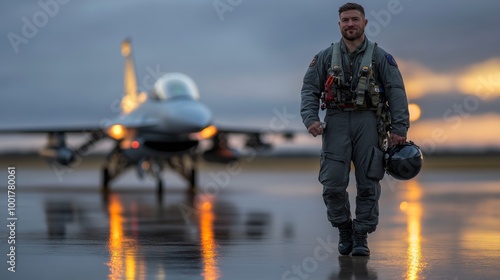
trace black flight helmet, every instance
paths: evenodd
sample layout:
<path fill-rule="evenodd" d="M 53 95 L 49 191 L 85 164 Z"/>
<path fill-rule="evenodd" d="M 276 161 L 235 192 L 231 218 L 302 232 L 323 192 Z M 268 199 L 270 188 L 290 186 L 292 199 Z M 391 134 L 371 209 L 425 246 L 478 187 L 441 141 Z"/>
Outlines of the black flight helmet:
<path fill-rule="evenodd" d="M 410 141 L 405 143 L 401 145 L 396 145 L 389 147 L 387 151 L 384 156 L 384 167 L 389 175 L 399 180 L 408 180 L 414 178 L 420 171 L 422 166 L 423 160 L 423 156 L 421 151 L 419 147 Z"/>

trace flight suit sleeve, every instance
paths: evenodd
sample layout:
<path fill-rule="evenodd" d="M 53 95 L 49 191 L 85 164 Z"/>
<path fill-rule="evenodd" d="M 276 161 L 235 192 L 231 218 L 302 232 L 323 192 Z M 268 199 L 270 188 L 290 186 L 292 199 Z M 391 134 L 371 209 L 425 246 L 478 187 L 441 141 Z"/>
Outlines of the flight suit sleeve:
<path fill-rule="evenodd" d="M 321 92 L 322 92 L 326 76 L 326 72 L 328 67 L 327 56 L 327 50 L 323 50 L 314 57 L 305 74 L 303 80 L 303 85 L 301 91 L 301 106 L 300 111 L 303 122 L 306 128 L 314 122 L 320 120 L 319 115 L 320 102 Z"/>
<path fill-rule="evenodd" d="M 378 65 L 378 77 L 384 88 L 386 98 L 388 101 L 391 117 L 392 133 L 405 137 L 407 136 L 407 132 L 410 125 L 409 116 L 408 103 L 402 76 L 395 60 L 392 56 L 380 48 L 376 48 L 375 51 L 376 61 Z"/>

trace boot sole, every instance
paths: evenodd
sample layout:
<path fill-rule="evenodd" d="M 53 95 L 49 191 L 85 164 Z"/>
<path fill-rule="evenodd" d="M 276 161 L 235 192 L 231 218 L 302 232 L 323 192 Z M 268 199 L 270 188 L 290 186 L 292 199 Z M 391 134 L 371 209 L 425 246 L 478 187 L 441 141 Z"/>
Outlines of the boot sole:
<path fill-rule="evenodd" d="M 339 251 L 340 254 L 345 256 L 351 254 L 352 250 L 347 251 L 343 252 Z"/>
<path fill-rule="evenodd" d="M 370 252 L 369 251 L 367 252 L 364 250 L 353 250 L 352 252 L 352 256 L 370 256 Z"/>
<path fill-rule="evenodd" d="M 370 254 L 370 250 L 367 248 L 358 248 L 354 247 L 353 249 L 352 247 L 352 255 L 355 256 L 368 257 Z"/>

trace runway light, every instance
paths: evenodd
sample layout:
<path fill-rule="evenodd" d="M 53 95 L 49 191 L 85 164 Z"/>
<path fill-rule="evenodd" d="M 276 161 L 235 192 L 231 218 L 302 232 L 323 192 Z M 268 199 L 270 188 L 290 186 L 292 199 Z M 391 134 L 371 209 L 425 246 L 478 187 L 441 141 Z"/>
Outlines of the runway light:
<path fill-rule="evenodd" d="M 123 125 L 117 124 L 115 124 L 108 129 L 108 135 L 112 138 L 116 140 L 120 140 L 124 138 L 125 137 L 125 133 L 126 131 Z"/>
<path fill-rule="evenodd" d="M 216 135 L 218 131 L 216 127 L 214 125 L 210 125 L 201 131 L 200 132 L 191 134 L 191 138 L 199 140 L 207 139 L 211 138 Z"/>
<path fill-rule="evenodd" d="M 208 201 L 207 201 L 202 204 L 202 208 L 204 211 L 208 211 L 212 209 L 212 206 L 210 202 Z"/>
<path fill-rule="evenodd" d="M 217 132 L 217 128 L 213 125 L 211 125 L 204 129 L 200 132 L 200 135 L 202 139 L 207 139 L 213 137 Z"/>
<path fill-rule="evenodd" d="M 406 211 L 408 208 L 408 202 L 404 201 L 400 203 L 400 210 L 402 211 Z"/>
<path fill-rule="evenodd" d="M 140 143 L 136 140 L 134 140 L 133 142 L 132 140 L 131 147 L 134 149 L 138 149 L 140 147 Z"/>
<path fill-rule="evenodd" d="M 420 106 L 414 103 L 412 103 L 408 105 L 410 117 L 410 121 L 413 122 L 419 120 L 421 116 L 421 110 Z"/>

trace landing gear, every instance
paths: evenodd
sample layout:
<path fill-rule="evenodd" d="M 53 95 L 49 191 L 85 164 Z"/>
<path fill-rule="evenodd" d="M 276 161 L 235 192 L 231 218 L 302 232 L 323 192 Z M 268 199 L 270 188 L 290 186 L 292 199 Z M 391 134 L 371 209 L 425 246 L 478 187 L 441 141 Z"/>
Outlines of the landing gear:
<path fill-rule="evenodd" d="M 104 194 L 105 193 L 109 192 L 109 184 L 110 180 L 109 171 L 107 168 L 103 168 L 101 171 L 101 190 Z"/>
<path fill-rule="evenodd" d="M 163 192 L 163 180 L 160 178 L 158 178 L 157 181 L 157 194 L 158 196 L 162 196 Z"/>
<path fill-rule="evenodd" d="M 189 191 L 194 191 L 196 189 L 197 175 L 197 170 L 193 167 L 192 167 L 190 172 L 189 181 Z"/>
<path fill-rule="evenodd" d="M 109 192 L 109 186 L 112 180 L 113 180 L 131 166 L 131 164 L 123 154 L 121 150 L 118 145 L 117 145 L 109 155 L 107 158 L 107 161 L 101 170 L 101 191 L 107 193 L 105 192 Z"/>
<path fill-rule="evenodd" d="M 161 176 L 166 164 L 174 171 L 186 180 L 188 184 L 188 191 L 195 191 L 197 183 L 197 158 L 196 151 L 193 149 L 190 153 L 166 158 L 143 158 L 137 161 L 132 161 L 124 155 L 123 151 L 117 145 L 107 158 L 107 160 L 101 171 L 101 191 L 104 193 L 109 192 L 110 188 L 110 183 L 117 177 L 124 172 L 130 167 L 134 166 L 136 168 L 138 177 L 141 179 L 148 175 L 153 177 L 156 181 L 156 192 L 160 197 L 163 193 L 164 189 L 164 183 Z"/>
<path fill-rule="evenodd" d="M 168 161 L 169 166 L 186 180 L 189 183 L 188 190 L 193 192 L 196 188 L 197 182 L 197 172 L 196 168 L 197 162 L 197 157 L 195 153 L 192 154 L 171 158 Z"/>

